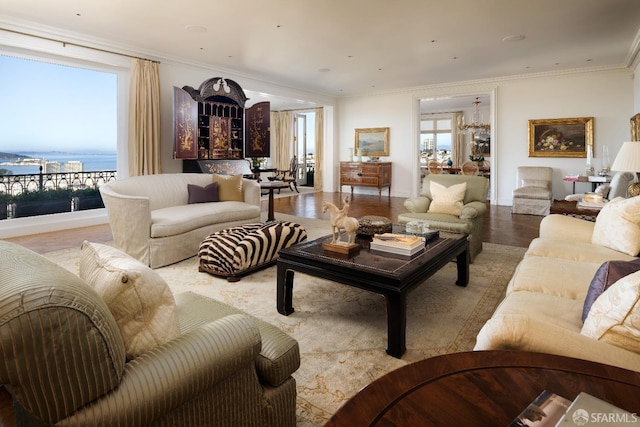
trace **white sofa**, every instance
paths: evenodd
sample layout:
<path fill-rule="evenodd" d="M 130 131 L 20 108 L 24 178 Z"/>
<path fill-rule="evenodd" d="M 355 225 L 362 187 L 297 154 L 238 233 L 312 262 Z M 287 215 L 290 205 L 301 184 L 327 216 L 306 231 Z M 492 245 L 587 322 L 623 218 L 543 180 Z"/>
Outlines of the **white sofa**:
<path fill-rule="evenodd" d="M 621 282 L 616 282 L 596 299 L 583 325 L 582 318 L 584 302 L 595 273 L 604 262 L 612 260 L 631 261 L 636 257 L 593 242 L 601 238 L 593 235 L 597 223 L 561 215 L 549 215 L 542 220 L 540 227 L 540 237 L 533 240 L 507 287 L 506 296 L 490 319 L 485 324 L 477 336 L 475 350 L 511 349 L 562 355 L 613 365 L 640 372 L 640 333 L 636 337 L 635 346 L 626 344 L 613 345 L 611 339 L 596 338 L 584 333 L 588 322 L 592 326 L 603 323 L 594 319 L 593 314 L 596 303 L 607 302 L 599 300 Z M 640 314 L 640 307 L 632 292 L 630 297 L 636 301 L 625 302 L 632 305 L 630 312 L 635 314 L 626 314 L 627 319 L 638 318 Z M 640 272 L 626 277 L 633 278 L 636 295 L 640 286 Z M 607 332 L 616 332 L 614 327 Z"/>
<path fill-rule="evenodd" d="M 188 204 L 188 183 L 203 187 L 212 183 L 212 174 L 176 173 L 139 176 L 111 182 L 100 187 L 100 191 L 108 214 L 108 218 L 116 246 L 138 260 L 153 268 L 164 266 L 197 255 L 200 243 L 211 233 L 230 227 L 253 222 L 260 222 L 260 188 L 256 181 L 242 179 L 242 189 L 244 201 L 228 201 Z"/>

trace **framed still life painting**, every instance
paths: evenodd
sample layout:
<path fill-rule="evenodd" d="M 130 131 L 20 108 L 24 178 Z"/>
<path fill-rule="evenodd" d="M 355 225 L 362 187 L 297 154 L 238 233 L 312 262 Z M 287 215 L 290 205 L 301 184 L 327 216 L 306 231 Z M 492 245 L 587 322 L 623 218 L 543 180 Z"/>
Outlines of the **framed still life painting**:
<path fill-rule="evenodd" d="M 529 120 L 528 138 L 529 140 L 529 157 L 587 157 L 587 147 L 591 147 L 593 153 L 593 117 L 583 117 L 581 118 L 547 119 L 535 120 Z"/>

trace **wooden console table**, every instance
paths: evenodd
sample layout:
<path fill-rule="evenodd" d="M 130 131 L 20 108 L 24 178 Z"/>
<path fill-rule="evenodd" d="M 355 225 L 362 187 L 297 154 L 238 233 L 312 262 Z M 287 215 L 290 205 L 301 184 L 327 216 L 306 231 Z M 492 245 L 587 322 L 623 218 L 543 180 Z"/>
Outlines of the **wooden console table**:
<path fill-rule="evenodd" d="M 640 413 L 640 373 L 594 362 L 554 355 L 519 351 L 478 351 L 443 355 L 420 361 L 395 370 L 371 383 L 348 401 L 334 414 L 325 427 L 352 426 L 491 426 L 507 426 L 545 389 L 571 400 L 575 399 L 580 392 L 585 392 L 631 413 Z"/>
<path fill-rule="evenodd" d="M 340 194 L 342 191 L 342 186 L 347 185 L 351 186 L 351 192 L 353 193 L 353 186 L 374 187 L 378 188 L 380 197 L 382 188 L 387 187 L 390 195 L 391 179 L 392 168 L 391 167 L 391 162 L 340 162 Z"/>

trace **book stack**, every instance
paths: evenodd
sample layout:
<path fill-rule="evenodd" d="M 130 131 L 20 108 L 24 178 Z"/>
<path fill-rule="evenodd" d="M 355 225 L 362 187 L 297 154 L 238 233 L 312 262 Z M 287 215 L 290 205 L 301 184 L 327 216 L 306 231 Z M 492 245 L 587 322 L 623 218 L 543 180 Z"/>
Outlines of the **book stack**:
<path fill-rule="evenodd" d="M 383 234 L 375 234 L 369 248 L 375 252 L 379 252 L 411 257 L 421 253 L 425 247 L 425 239 L 421 237 L 417 236 L 402 234 L 385 233 Z"/>
<path fill-rule="evenodd" d="M 509 427 L 520 427 L 533 425 L 556 426 L 556 427 L 581 425 L 617 425 L 636 424 L 640 419 L 635 413 L 631 413 L 586 393 L 582 392 L 572 401 L 545 389 L 534 401 L 521 412 L 517 418 L 513 420 Z"/>

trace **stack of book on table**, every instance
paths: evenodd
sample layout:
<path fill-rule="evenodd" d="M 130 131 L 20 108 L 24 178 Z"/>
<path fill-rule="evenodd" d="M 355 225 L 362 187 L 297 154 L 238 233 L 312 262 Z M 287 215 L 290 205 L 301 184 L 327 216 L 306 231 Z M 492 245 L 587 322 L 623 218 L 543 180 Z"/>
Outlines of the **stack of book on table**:
<path fill-rule="evenodd" d="M 392 254 L 411 257 L 421 253 L 425 247 L 425 239 L 422 237 L 411 235 L 403 234 L 383 233 L 385 234 L 375 234 L 371 243 L 370 244 L 370 249 L 374 252 L 379 252 Z"/>

